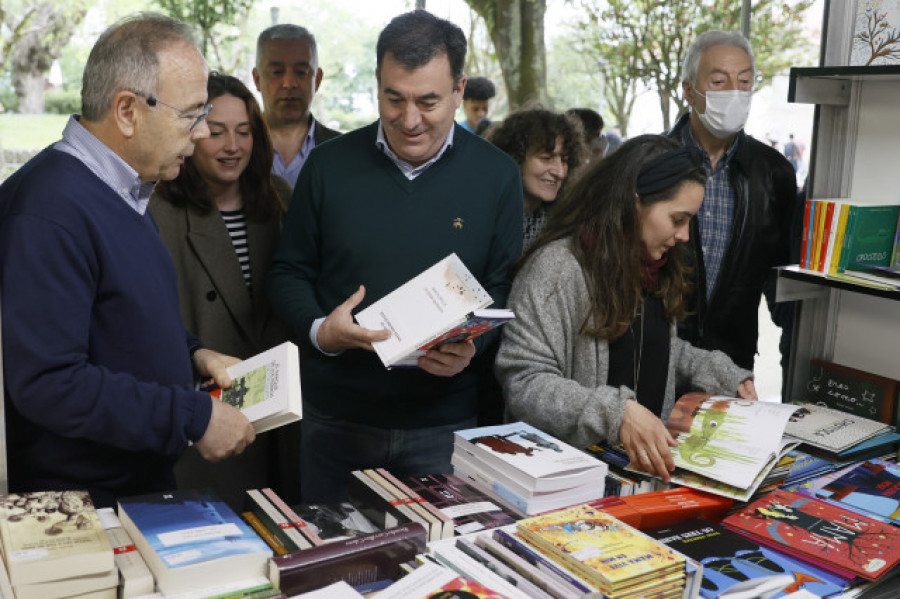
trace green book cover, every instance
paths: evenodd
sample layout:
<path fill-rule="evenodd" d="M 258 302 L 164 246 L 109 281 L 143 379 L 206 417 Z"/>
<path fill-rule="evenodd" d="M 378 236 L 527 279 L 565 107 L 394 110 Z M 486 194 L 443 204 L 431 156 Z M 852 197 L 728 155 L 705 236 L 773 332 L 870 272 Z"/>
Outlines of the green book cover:
<path fill-rule="evenodd" d="M 877 206 L 851 205 L 848 219 L 838 272 L 843 273 L 845 269 L 855 263 L 888 266 L 891 257 L 898 218 L 900 214 L 900 205 Z"/>
<path fill-rule="evenodd" d="M 894 238 L 893 248 L 890 266 L 896 269 L 900 269 L 900 217 L 898 217 Z"/>

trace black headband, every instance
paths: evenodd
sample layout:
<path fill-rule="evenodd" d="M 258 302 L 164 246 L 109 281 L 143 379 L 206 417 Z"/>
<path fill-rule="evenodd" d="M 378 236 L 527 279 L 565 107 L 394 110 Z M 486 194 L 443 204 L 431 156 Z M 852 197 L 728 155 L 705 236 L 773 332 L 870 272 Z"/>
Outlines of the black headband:
<path fill-rule="evenodd" d="M 640 195 L 647 195 L 663 191 L 672 187 L 682 181 L 689 172 L 702 165 L 701 159 L 698 151 L 692 147 L 681 147 L 663 153 L 653 158 L 642 165 L 638 174 L 636 185 L 636 192 Z"/>

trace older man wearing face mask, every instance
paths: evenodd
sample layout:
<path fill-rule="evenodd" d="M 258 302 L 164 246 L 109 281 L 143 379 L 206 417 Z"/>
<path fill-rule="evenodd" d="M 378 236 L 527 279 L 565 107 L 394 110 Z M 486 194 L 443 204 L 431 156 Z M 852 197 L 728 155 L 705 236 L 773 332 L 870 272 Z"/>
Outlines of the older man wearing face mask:
<path fill-rule="evenodd" d="M 700 348 L 722 350 L 739 366 L 752 370 L 757 347 L 759 302 L 764 291 L 776 324 L 783 327 L 789 322 L 789 309 L 774 304 L 773 288 L 769 278 L 772 266 L 788 264 L 791 223 L 796 202 L 796 179 L 791 165 L 779 152 L 747 135 L 743 130 L 750 109 L 755 71 L 753 54 L 748 40 L 738 32 L 708 31 L 697 37 L 687 51 L 683 66 L 682 89 L 691 111 L 681 117 L 668 135 L 684 144 L 701 148 L 708 176 L 703 203 L 690 233 L 695 275 L 694 296 L 689 304 L 693 314 L 680 327 L 679 335 Z"/>

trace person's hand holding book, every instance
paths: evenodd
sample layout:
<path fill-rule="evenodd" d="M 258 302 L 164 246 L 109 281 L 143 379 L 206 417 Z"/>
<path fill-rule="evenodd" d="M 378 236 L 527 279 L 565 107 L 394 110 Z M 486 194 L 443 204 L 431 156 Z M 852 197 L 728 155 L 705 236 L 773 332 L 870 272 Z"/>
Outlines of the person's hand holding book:
<path fill-rule="evenodd" d="M 424 371 L 437 376 L 449 377 L 458 374 L 469 365 L 476 352 L 475 345 L 471 340 L 459 343 L 445 343 L 435 348 L 428 350 L 426 354 L 418 359 L 418 364 Z"/>
<path fill-rule="evenodd" d="M 352 312 L 362 301 L 365 296 L 365 287 L 361 285 L 357 291 L 343 303 L 337 307 L 326 317 L 317 333 L 317 342 L 320 349 L 327 354 L 337 354 L 347 349 L 358 348 L 374 351 L 372 343 L 378 341 L 382 341 L 391 337 L 391 333 L 388 329 L 372 330 L 361 327 L 354 321 Z"/>
<path fill-rule="evenodd" d="M 670 473 L 675 467 L 670 448 L 677 447 L 677 443 L 659 418 L 635 400 L 629 399 L 626 404 L 619 435 L 620 441 L 626 450 L 632 467 L 660 477 L 665 483 L 670 480 Z"/>

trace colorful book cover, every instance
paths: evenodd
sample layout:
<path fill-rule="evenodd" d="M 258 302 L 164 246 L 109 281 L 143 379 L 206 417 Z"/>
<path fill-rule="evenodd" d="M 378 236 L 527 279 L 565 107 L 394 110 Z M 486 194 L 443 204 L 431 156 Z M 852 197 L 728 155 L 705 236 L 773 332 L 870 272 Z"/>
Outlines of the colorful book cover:
<path fill-rule="evenodd" d="M 838 271 L 838 266 L 840 262 L 840 258 L 842 251 L 844 238 L 846 233 L 850 207 L 848 203 L 842 203 L 840 213 L 834 246 L 833 254 L 829 263 L 827 272 L 835 275 Z"/>
<path fill-rule="evenodd" d="M 893 523 L 900 525 L 900 466 L 894 463 L 873 459 L 850 467 L 841 474 L 815 491 L 815 497 L 822 499 L 828 499 L 830 503 L 836 503 L 863 514 L 887 519 Z"/>
<path fill-rule="evenodd" d="M 449 599 L 453 598 L 476 599 L 503 599 L 505 596 L 476 581 L 461 577 L 452 569 L 427 561 L 377 595 L 383 599 Z"/>
<path fill-rule="evenodd" d="M 858 416 L 812 403 L 804 403 L 794 412 L 784 430 L 785 434 L 805 443 L 832 452 L 840 452 L 866 440 L 890 431 L 893 426 L 875 420 Z"/>
<path fill-rule="evenodd" d="M 845 243 L 842 250 L 838 273 L 843 273 L 845 269 L 854 264 L 870 264 L 887 266 L 891 258 L 898 217 L 900 217 L 900 205 L 879 206 L 875 205 L 852 205 L 845 237 Z"/>
<path fill-rule="evenodd" d="M 714 396 L 702 393 L 688 393 L 677 400 L 667 423 L 667 427 L 679 446 L 672 452 L 676 467 L 737 488 L 746 489 L 754 483 L 762 471 L 768 471 L 777 462 L 772 460 L 788 449 L 782 438 L 786 424 L 798 406 Z"/>
<path fill-rule="evenodd" d="M 767 547 L 762 546 L 722 527 L 701 519 L 692 519 L 671 526 L 648 530 L 647 535 L 703 564 L 703 578 L 700 589 L 701 596 L 707 599 L 716 599 L 721 596 L 759 597 L 764 596 L 768 599 L 779 599 L 803 588 L 818 597 L 828 597 L 843 591 L 849 586 L 849 581 Z"/>
<path fill-rule="evenodd" d="M 845 509 L 786 490 L 775 490 L 722 521 L 724 525 L 763 544 L 810 561 L 824 568 L 842 575 L 858 576 L 872 581 L 894 568 L 900 561 L 900 529 Z"/>
<path fill-rule="evenodd" d="M 684 574 L 684 559 L 669 548 L 599 510 L 586 505 L 580 505 L 518 521 L 517 531 L 527 541 L 557 557 L 563 562 L 575 567 L 577 571 L 608 588 L 616 588 L 633 579 L 641 579 L 649 575 L 658 574 L 662 575 L 679 570 Z"/>
<path fill-rule="evenodd" d="M 515 523 L 517 517 L 480 490 L 466 483 L 455 475 L 432 474 L 431 475 L 399 477 L 409 488 L 453 520 L 455 529 L 459 535 L 504 526 Z"/>
<path fill-rule="evenodd" d="M 815 225 L 813 254 L 810 269 L 817 270 L 821 253 L 822 244 L 824 237 L 824 227 L 825 215 L 827 211 L 827 200 L 817 200 L 815 210 Z"/>
<path fill-rule="evenodd" d="M 466 453 L 466 458 L 476 463 L 483 462 L 502 472 L 523 486 L 536 492 L 551 491 L 575 487 L 592 481 L 604 479 L 607 469 L 604 463 L 524 422 L 516 422 L 502 425 L 481 427 L 454 432 L 454 452 Z"/>
<path fill-rule="evenodd" d="M 815 269 L 820 272 L 826 272 L 825 266 L 825 262 L 828 255 L 828 251 L 831 241 L 832 224 L 834 220 L 835 201 L 826 199 L 825 203 L 824 214 L 822 226 L 822 240 L 820 249 L 818 262 Z"/>

